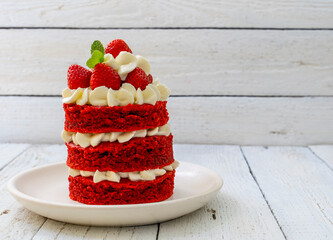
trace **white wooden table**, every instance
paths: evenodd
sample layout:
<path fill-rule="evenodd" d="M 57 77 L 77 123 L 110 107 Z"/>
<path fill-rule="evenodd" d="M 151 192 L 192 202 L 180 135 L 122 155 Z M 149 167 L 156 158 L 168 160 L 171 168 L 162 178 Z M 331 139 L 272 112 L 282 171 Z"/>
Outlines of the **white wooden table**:
<path fill-rule="evenodd" d="M 138 227 L 95 227 L 72 225 L 51 220 L 35 214 L 25 209 L 11 197 L 6 188 L 7 181 L 18 172 L 29 168 L 54 162 L 65 161 L 66 155 L 65 145 L 0 144 L 0 239 L 140 239 L 270 239 L 333 239 L 333 146 L 287 147 L 248 147 L 213 145 L 174 145 L 176 160 L 192 162 L 215 170 L 224 178 L 225 184 L 216 198 L 206 206 L 193 213 L 174 220 L 158 224 Z"/>

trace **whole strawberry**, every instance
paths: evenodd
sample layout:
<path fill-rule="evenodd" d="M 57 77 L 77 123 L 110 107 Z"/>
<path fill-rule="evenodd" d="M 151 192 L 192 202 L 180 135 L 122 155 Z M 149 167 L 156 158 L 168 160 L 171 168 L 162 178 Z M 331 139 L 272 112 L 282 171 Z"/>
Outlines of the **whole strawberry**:
<path fill-rule="evenodd" d="M 151 83 L 152 79 L 152 76 L 151 78 L 148 76 L 146 74 L 142 69 L 137 67 L 133 71 L 128 74 L 125 80 L 125 83 L 128 83 L 133 85 L 136 89 L 141 88 L 139 89 L 144 90 L 149 83 Z"/>
<path fill-rule="evenodd" d="M 115 59 L 121 51 L 124 51 L 132 53 L 131 49 L 128 46 L 122 39 L 115 39 L 108 44 L 105 49 L 105 54 L 110 53 L 108 54 L 112 54 Z"/>
<path fill-rule="evenodd" d="M 113 68 L 106 65 L 102 63 L 98 63 L 94 68 L 93 72 L 91 77 L 90 84 L 91 89 L 95 89 L 97 87 L 104 86 L 108 88 L 112 88 L 114 90 L 118 90 L 120 87 L 122 82 L 118 74 Z"/>
<path fill-rule="evenodd" d="M 90 83 L 90 80 L 92 73 L 91 71 L 79 65 L 73 64 L 68 68 L 67 75 L 67 84 L 70 89 L 85 88 L 89 87 Z"/>

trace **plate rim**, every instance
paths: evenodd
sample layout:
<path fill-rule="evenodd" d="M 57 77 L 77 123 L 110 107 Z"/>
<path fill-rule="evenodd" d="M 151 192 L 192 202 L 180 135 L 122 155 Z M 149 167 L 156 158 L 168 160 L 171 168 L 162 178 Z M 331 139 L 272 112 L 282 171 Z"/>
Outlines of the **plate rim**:
<path fill-rule="evenodd" d="M 120 209 L 141 208 L 155 206 L 160 206 L 167 205 L 172 203 L 174 204 L 185 201 L 190 199 L 194 199 L 199 198 L 208 194 L 219 191 L 223 187 L 224 182 L 221 176 L 214 171 L 206 167 L 193 163 L 185 161 L 178 161 L 182 164 L 190 165 L 198 167 L 208 171 L 210 175 L 214 175 L 214 177 L 217 181 L 217 185 L 213 186 L 211 190 L 208 190 L 202 193 L 187 197 L 168 201 L 164 201 L 149 203 L 133 204 L 111 205 L 89 205 L 85 204 L 75 205 L 70 203 L 66 203 L 52 202 L 33 197 L 18 190 L 14 183 L 23 176 L 32 172 L 40 170 L 44 168 L 48 168 L 59 165 L 65 165 L 65 162 L 60 162 L 52 163 L 40 166 L 36 166 L 34 167 L 20 172 L 11 178 L 10 179 L 7 184 L 7 189 L 11 194 L 12 196 L 18 200 L 21 199 L 32 202 L 44 205 L 50 205 L 54 207 L 76 208 L 83 209 Z"/>

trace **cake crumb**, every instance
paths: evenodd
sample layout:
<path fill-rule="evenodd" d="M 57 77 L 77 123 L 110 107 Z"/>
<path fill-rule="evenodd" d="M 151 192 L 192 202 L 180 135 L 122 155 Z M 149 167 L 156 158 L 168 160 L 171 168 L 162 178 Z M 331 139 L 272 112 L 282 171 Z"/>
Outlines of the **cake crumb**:
<path fill-rule="evenodd" d="M 0 215 L 0 216 L 6 214 L 8 214 L 10 210 L 5 210 L 1 212 Z"/>
<path fill-rule="evenodd" d="M 211 208 L 212 209 L 207 209 L 207 212 L 211 212 L 212 214 L 213 221 L 214 220 L 216 220 L 216 210 L 215 210 Z"/>

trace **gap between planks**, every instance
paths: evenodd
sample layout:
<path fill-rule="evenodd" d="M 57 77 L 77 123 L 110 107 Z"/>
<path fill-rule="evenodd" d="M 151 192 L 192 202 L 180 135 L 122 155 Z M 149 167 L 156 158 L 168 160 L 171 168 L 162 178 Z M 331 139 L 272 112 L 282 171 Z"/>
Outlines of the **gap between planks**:
<path fill-rule="evenodd" d="M 61 240 L 71 239 L 76 236 L 76 239 L 140 239 L 155 240 L 157 231 L 157 224 L 146 225 L 142 226 L 126 227 L 98 227 L 81 225 L 77 225 L 61 222 L 55 221 L 51 219 L 47 219 L 45 223 L 41 227 L 31 238 L 33 240 L 56 239 L 63 239 Z"/>
<path fill-rule="evenodd" d="M 324 158 L 319 157 L 306 147 L 289 147 L 287 146 L 283 148 L 279 147 L 241 147 L 246 161 L 256 182 L 263 193 L 264 197 L 286 238 L 297 239 L 311 239 L 311 237 L 316 236 L 320 239 L 326 239 L 332 231 L 331 225 L 332 211 L 330 201 L 332 193 L 327 184 L 332 183 L 332 178 L 331 170 Z M 267 166 L 263 166 L 266 162 Z"/>
<path fill-rule="evenodd" d="M 333 28 L 280 28 L 276 27 L 270 28 L 243 27 L 118 27 L 120 28 L 114 27 L 47 27 L 43 26 L 37 27 L 22 26 L 18 27 L 14 26 L 12 27 L 8 27 L 0 26 L 0 29 L 17 29 L 40 30 L 44 30 L 42 29 L 49 30 L 260 30 L 264 31 L 268 30 L 277 31 L 295 31 L 299 30 L 304 31 L 332 31 L 333 29 Z"/>
<path fill-rule="evenodd" d="M 158 222 L 157 227 L 156 240 L 158 240 L 159 236 L 160 226 L 160 222 L 159 224 Z"/>
<path fill-rule="evenodd" d="M 20 150 L 18 152 L 11 154 L 11 150 L 8 151 L 8 149 L 4 150 L 7 152 L 1 153 L 2 159 L 5 159 L 6 163 L 0 164 L 0 171 L 2 170 L 6 167 L 17 158 L 19 157 L 31 147 L 31 145 L 29 144 L 14 144 L 8 143 L 10 144 L 0 144 L 1 150 L 0 148 L 0 153 L 3 147 L 4 149 L 6 146 L 7 145 L 11 147 L 15 147 L 15 152 L 17 148 L 18 145 Z M 6 159 L 4 158 L 7 156 L 4 154 L 8 154 L 9 152 L 9 159 Z"/>
<path fill-rule="evenodd" d="M 288 239 L 286 234 L 284 231 L 283 227 L 282 227 L 280 222 L 267 198 L 254 172 L 252 171 L 251 166 L 247 158 L 242 146 L 240 146 L 240 149 L 244 159 L 249 169 L 249 171 L 258 187 L 259 188 L 261 193 L 267 204 L 267 205 L 275 219 L 285 239 Z M 331 155 L 322 157 L 319 151 L 319 154 L 317 154 L 317 151 L 316 146 L 308 146 L 304 148 L 307 149 L 308 149 L 315 158 L 316 158 L 323 163 L 326 167 L 332 171 L 333 171 L 333 169 L 330 165 L 325 159 Z M 318 147 L 320 152 L 322 146 L 320 144 Z M 333 150 L 333 147 L 331 146 L 325 146 L 323 147 L 332 148 Z M 266 147 L 264 148 L 268 148 L 270 147 Z"/>
<path fill-rule="evenodd" d="M 252 170 L 250 165 L 243 150 L 241 146 L 240 145 L 240 150 L 243 156 L 243 158 L 247 165 L 250 173 L 253 179 L 257 185 L 268 207 L 276 222 L 280 229 L 282 234 L 283 234 L 283 237 L 287 240 L 286 234 L 284 232 L 274 212 L 265 195 L 265 194 L 262 189 L 255 175 Z"/>
<path fill-rule="evenodd" d="M 325 157 L 320 156 L 316 151 L 315 149 L 312 149 L 316 147 L 314 146 L 315 147 L 308 146 L 307 149 L 308 147 L 309 151 L 311 151 L 313 155 L 314 155 L 326 165 L 329 169 L 333 171 L 333 168 L 327 160 L 325 160 Z M 332 157 L 333 159 L 333 154 Z"/>
<path fill-rule="evenodd" d="M 173 98 L 174 97 L 208 97 L 206 98 L 213 97 L 220 97 L 239 98 L 307 98 L 324 97 L 328 98 L 333 97 L 333 95 L 259 95 L 261 94 L 255 95 L 213 95 L 215 94 L 209 95 L 205 95 L 200 94 L 196 95 L 170 95 L 169 97 Z M 62 95 L 38 95 L 29 94 L 31 95 L 15 94 L 10 94 L 8 95 L 4 94 L 0 94 L 0 97 L 62 97 Z"/>
<path fill-rule="evenodd" d="M 175 145 L 175 155 L 179 160 L 192 162 L 213 169 L 225 179 L 225 184 L 216 198 L 203 208 L 195 212 L 178 219 L 160 224 L 159 239 L 245 239 L 285 239 L 280 229 L 272 215 L 268 207 L 251 175 L 238 146 L 190 145 Z"/>

